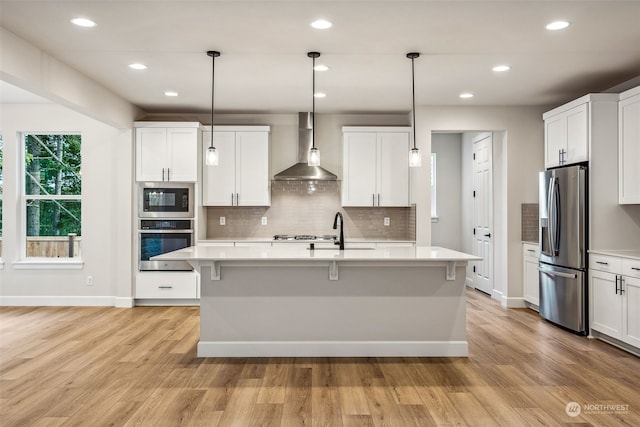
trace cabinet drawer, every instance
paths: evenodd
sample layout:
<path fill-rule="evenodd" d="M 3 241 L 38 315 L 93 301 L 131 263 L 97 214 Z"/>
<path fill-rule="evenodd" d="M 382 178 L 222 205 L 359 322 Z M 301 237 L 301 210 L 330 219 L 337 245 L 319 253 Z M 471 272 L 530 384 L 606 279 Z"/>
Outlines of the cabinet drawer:
<path fill-rule="evenodd" d="M 538 245 L 525 243 L 524 245 L 523 243 L 523 253 L 525 257 L 530 258 L 534 258 L 538 259 L 539 257 L 539 247 Z"/>
<path fill-rule="evenodd" d="M 590 262 L 589 267 L 594 270 L 605 271 L 617 274 L 622 274 L 622 259 L 618 257 L 594 254 L 590 254 Z"/>
<path fill-rule="evenodd" d="M 136 276 L 136 298 L 163 299 L 181 299 L 185 298 L 192 299 L 197 298 L 197 277 L 195 273 L 150 272 L 148 273 L 141 273 Z"/>
<path fill-rule="evenodd" d="M 640 260 L 625 258 L 622 261 L 622 274 L 626 276 L 631 277 L 640 278 Z"/>

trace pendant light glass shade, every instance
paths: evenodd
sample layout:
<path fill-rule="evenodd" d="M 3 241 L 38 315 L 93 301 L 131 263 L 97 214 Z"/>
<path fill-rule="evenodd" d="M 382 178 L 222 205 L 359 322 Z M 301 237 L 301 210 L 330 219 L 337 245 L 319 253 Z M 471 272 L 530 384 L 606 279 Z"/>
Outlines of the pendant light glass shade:
<path fill-rule="evenodd" d="M 415 88 L 414 65 L 414 59 L 419 57 L 420 54 L 416 52 L 406 53 L 407 58 L 411 59 L 412 81 L 412 119 L 413 141 L 413 147 L 410 151 L 409 156 L 409 167 L 422 167 L 422 161 L 421 154 L 419 150 L 416 146 L 416 141 L 415 98 Z"/>
<path fill-rule="evenodd" d="M 315 146 L 315 100 L 316 96 L 315 91 L 315 60 L 320 56 L 320 52 L 308 52 L 307 55 L 308 57 L 312 58 L 312 125 L 312 146 L 309 151 L 308 156 L 308 166 L 320 166 L 320 154 L 319 150 Z"/>
<path fill-rule="evenodd" d="M 216 51 L 208 51 L 206 54 L 212 58 L 212 72 L 211 95 L 211 132 L 210 145 L 206 152 L 205 161 L 206 166 L 217 166 L 219 163 L 219 154 L 216 149 L 213 143 L 214 141 L 214 94 L 215 72 L 215 58 L 220 56 L 220 52 Z"/>
<path fill-rule="evenodd" d="M 213 145 L 213 136 L 212 139 L 211 146 L 207 149 L 205 162 L 207 166 L 217 166 L 219 162 L 219 158 L 218 153 L 216 149 Z"/>
<path fill-rule="evenodd" d="M 312 147 L 309 152 L 308 163 L 309 166 L 320 166 L 320 153 L 318 149 L 314 147 Z"/>
<path fill-rule="evenodd" d="M 420 151 L 418 148 L 413 148 L 410 150 L 409 159 L 409 166 L 412 167 L 421 167 L 422 165 L 422 159 Z"/>

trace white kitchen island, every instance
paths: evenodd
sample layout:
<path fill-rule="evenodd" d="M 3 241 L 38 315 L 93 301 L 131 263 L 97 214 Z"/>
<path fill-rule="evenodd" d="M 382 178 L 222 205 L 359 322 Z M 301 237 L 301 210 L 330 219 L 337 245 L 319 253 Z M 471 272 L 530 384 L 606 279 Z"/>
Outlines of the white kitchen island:
<path fill-rule="evenodd" d="M 337 250 L 325 248 L 311 250 L 297 246 L 289 247 L 216 247 L 194 246 L 153 258 L 159 260 L 186 260 L 201 274 L 200 310 L 200 339 L 197 350 L 198 357 L 341 356 L 468 356 L 466 325 L 465 288 L 465 268 L 468 261 L 480 259 L 472 255 L 437 247 L 397 247 Z"/>

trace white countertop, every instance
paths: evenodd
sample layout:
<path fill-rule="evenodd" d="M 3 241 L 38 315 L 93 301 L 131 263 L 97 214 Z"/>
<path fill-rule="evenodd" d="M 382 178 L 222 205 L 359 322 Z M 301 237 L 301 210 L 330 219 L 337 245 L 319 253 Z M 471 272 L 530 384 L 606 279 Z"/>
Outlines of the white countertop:
<path fill-rule="evenodd" d="M 620 257 L 633 259 L 640 260 L 640 250 L 620 250 L 612 249 L 610 250 L 590 250 L 587 252 L 595 254 L 611 256 L 616 256 Z"/>
<path fill-rule="evenodd" d="M 271 260 L 278 261 L 465 261 L 480 260 L 480 257 L 444 248 L 428 246 L 371 248 L 357 249 L 352 248 L 342 251 L 332 248 L 311 250 L 294 245 L 281 245 L 283 246 L 247 247 L 236 247 L 194 246 L 154 257 L 153 260 L 218 261 L 259 261 Z"/>
<path fill-rule="evenodd" d="M 246 243 L 309 243 L 309 240 L 275 240 L 271 237 L 262 237 L 253 238 L 243 237 L 241 238 L 230 238 L 210 239 L 198 240 L 196 244 L 200 244 L 231 243 L 239 242 Z M 386 243 L 415 243 L 415 240 L 383 239 L 385 238 L 376 239 L 354 238 L 347 238 L 345 242 L 350 244 L 355 243 L 377 243 L 381 242 Z M 316 240 L 315 243 L 331 243 L 331 240 Z"/>

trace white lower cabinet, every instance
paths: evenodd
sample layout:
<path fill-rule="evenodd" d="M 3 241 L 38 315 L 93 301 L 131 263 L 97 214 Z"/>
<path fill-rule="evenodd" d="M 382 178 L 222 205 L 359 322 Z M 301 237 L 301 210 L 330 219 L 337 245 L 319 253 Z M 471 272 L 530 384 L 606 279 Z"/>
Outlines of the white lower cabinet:
<path fill-rule="evenodd" d="M 591 254 L 589 278 L 590 292 L 591 330 L 628 344 L 640 351 L 640 260 L 636 258 L 629 258 L 622 256 L 615 256 L 596 254 Z"/>
<path fill-rule="evenodd" d="M 194 272 L 139 272 L 136 276 L 136 292 L 135 294 L 137 299 L 195 299 L 199 298 L 198 283 L 198 275 Z"/>
<path fill-rule="evenodd" d="M 539 248 L 537 244 L 523 243 L 523 293 L 525 301 L 537 307 L 539 306 L 539 275 L 538 268 Z"/>

